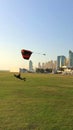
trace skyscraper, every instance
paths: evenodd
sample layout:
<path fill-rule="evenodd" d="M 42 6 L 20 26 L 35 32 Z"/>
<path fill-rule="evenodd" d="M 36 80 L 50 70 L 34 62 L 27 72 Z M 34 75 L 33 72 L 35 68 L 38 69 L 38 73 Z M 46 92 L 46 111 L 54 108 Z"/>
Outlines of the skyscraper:
<path fill-rule="evenodd" d="M 32 73 L 33 69 L 33 64 L 31 60 L 29 62 L 29 71 L 31 71 Z"/>
<path fill-rule="evenodd" d="M 38 66 L 39 70 L 41 67 L 41 63 L 39 61 Z"/>
<path fill-rule="evenodd" d="M 58 69 L 61 68 L 61 67 L 66 65 L 66 57 L 62 55 L 61 56 L 57 56 L 57 67 Z"/>
<path fill-rule="evenodd" d="M 69 51 L 69 66 L 72 67 L 73 67 L 73 53 L 70 49 Z"/>

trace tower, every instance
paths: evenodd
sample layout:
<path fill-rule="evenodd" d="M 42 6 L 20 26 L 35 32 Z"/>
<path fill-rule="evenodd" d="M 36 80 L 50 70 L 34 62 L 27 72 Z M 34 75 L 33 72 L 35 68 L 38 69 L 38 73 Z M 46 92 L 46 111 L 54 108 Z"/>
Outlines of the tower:
<path fill-rule="evenodd" d="M 69 52 L 69 67 L 73 67 L 73 53 L 70 49 Z"/>
<path fill-rule="evenodd" d="M 62 55 L 61 56 L 57 56 L 57 67 L 58 69 L 61 68 L 61 67 L 66 65 L 66 57 Z"/>
<path fill-rule="evenodd" d="M 29 71 L 32 72 L 33 70 L 33 64 L 31 60 L 29 62 Z"/>

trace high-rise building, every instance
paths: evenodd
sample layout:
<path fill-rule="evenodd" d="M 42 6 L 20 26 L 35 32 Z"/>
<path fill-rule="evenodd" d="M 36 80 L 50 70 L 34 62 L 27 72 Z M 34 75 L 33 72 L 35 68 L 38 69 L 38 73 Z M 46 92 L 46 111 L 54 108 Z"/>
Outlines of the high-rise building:
<path fill-rule="evenodd" d="M 29 71 L 31 71 L 32 73 L 33 69 L 33 64 L 31 60 L 29 62 Z"/>
<path fill-rule="evenodd" d="M 61 56 L 57 56 L 57 67 L 58 69 L 61 68 L 61 67 L 66 65 L 66 57 L 62 55 Z"/>
<path fill-rule="evenodd" d="M 69 51 L 69 66 L 72 67 L 73 67 L 73 53 L 70 49 Z"/>
<path fill-rule="evenodd" d="M 66 58 L 66 66 L 69 67 L 69 58 Z"/>
<path fill-rule="evenodd" d="M 39 70 L 41 67 L 41 63 L 39 61 L 38 66 Z"/>

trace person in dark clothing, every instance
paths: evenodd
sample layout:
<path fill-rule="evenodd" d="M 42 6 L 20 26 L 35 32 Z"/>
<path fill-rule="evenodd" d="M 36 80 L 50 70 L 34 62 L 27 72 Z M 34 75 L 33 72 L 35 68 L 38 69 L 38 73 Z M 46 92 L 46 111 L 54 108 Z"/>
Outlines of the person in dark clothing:
<path fill-rule="evenodd" d="M 25 82 L 26 78 L 22 78 L 21 75 L 20 71 L 18 75 L 14 74 L 15 77 L 21 80 L 24 80 Z"/>
<path fill-rule="evenodd" d="M 18 75 L 14 74 L 15 77 L 20 79 L 21 77 L 20 71 Z"/>

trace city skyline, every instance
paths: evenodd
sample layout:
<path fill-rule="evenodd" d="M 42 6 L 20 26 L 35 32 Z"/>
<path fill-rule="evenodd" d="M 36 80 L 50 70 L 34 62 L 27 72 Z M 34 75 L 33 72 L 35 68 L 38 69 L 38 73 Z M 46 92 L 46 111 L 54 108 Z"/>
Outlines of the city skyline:
<path fill-rule="evenodd" d="M 62 67 L 69 68 L 73 68 L 73 53 L 70 49 L 69 51 L 69 56 L 67 57 L 61 54 L 62 55 L 57 56 L 57 59 L 56 60 L 52 60 L 52 58 L 50 61 L 42 62 L 38 62 L 37 66 L 34 66 L 34 62 L 31 60 L 29 60 L 29 63 L 28 68 L 27 68 L 22 67 L 24 68 L 14 68 L 11 70 L 7 70 L 11 72 L 16 72 L 14 71 L 19 72 L 20 70 L 21 69 L 22 72 L 25 72 L 26 70 L 30 72 L 35 72 L 37 68 L 42 69 L 48 69 L 57 70 L 61 68 Z"/>
<path fill-rule="evenodd" d="M 37 66 L 39 61 L 43 62 L 46 62 L 51 60 L 56 60 L 57 56 L 62 54 L 68 57 L 68 52 L 69 50 L 73 50 L 73 35 L 72 37 L 73 31 L 73 5 L 73 0 L 27 0 L 1 0 L 0 3 L 0 70 L 2 69 L 9 70 L 12 68 L 28 68 L 29 66 L 29 60 L 26 60 L 22 59 L 21 53 L 21 49 L 24 49 L 31 50 L 33 53 L 30 59 L 31 60 L 34 62 L 34 66 Z M 44 53 L 47 55 L 42 55 Z M 36 53 L 41 53 L 39 54 Z"/>
<path fill-rule="evenodd" d="M 62 54 L 57 56 L 57 59 L 53 61 L 51 58 L 51 60 L 46 62 L 47 63 L 43 63 L 39 62 L 38 64 L 38 68 L 41 68 L 39 69 L 43 68 L 43 69 L 47 68 L 58 69 L 62 67 L 68 67 L 66 68 L 70 67 L 68 68 L 72 67 L 73 69 L 73 53 L 70 49 L 69 51 L 69 53 L 68 57 L 67 57 L 63 55 Z"/>

